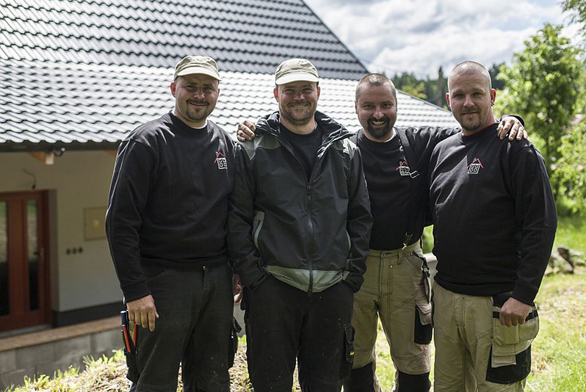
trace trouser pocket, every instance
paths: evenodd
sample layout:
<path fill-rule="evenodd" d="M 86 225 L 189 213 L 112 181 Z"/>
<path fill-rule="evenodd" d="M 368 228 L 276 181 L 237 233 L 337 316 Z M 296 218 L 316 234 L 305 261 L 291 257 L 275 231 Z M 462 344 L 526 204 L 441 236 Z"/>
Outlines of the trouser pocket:
<path fill-rule="evenodd" d="M 431 285 L 429 269 L 424 257 L 420 257 L 422 261 L 421 273 L 421 278 L 419 288 L 419 292 L 416 299 L 415 319 L 414 328 L 414 342 L 418 344 L 430 344 L 432 337 L 432 315 L 431 292 Z"/>
<path fill-rule="evenodd" d="M 526 378 L 530 372 L 531 366 L 531 344 L 537 335 L 539 330 L 539 319 L 536 307 L 533 305 L 532 310 L 523 324 L 509 327 L 500 324 L 500 311 L 501 307 L 511 295 L 498 295 L 493 298 L 493 335 L 487 372 L 487 381 L 502 384 L 511 384 L 522 380 Z"/>
<path fill-rule="evenodd" d="M 344 348 L 343 355 L 341 360 L 340 373 L 340 379 L 343 379 L 349 375 L 352 368 L 353 363 L 355 354 L 354 347 L 354 338 L 355 330 L 351 325 L 347 325 L 344 329 Z"/>
<path fill-rule="evenodd" d="M 432 337 L 432 307 L 430 303 L 425 303 L 421 304 L 417 303 L 415 312 L 414 335 L 414 342 L 418 344 L 430 344 Z"/>

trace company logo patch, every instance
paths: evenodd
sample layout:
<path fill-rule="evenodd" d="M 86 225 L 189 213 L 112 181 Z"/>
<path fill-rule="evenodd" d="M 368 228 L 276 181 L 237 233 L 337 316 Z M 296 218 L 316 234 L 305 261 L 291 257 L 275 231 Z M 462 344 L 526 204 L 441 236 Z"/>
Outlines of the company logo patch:
<path fill-rule="evenodd" d="M 468 169 L 467 173 L 470 175 L 471 174 L 478 174 L 481 168 L 484 168 L 479 158 L 475 158 L 469 166 L 468 164 Z"/>
<path fill-rule="evenodd" d="M 216 159 L 215 157 L 214 163 L 216 163 L 218 167 L 218 169 L 223 170 L 227 170 L 227 161 L 223 153 L 218 151 L 216 154 Z"/>
<path fill-rule="evenodd" d="M 399 171 L 400 176 L 409 176 L 411 175 L 407 160 L 402 160 L 404 161 L 400 161 L 399 165 L 396 170 Z"/>

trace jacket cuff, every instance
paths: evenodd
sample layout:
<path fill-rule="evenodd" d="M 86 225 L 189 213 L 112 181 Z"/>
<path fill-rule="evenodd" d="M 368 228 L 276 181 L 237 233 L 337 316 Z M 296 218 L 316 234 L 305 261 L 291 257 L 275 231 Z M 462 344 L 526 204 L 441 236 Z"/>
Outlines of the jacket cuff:
<path fill-rule="evenodd" d="M 129 302 L 151 295 L 151 293 L 145 280 L 140 282 L 125 286 L 121 288 L 123 292 L 124 296 L 124 303 L 126 304 Z"/>
<path fill-rule="evenodd" d="M 350 273 L 343 282 L 349 285 L 355 294 L 356 293 L 357 293 L 362 285 L 364 281 L 362 274 L 356 273 Z"/>
<path fill-rule="evenodd" d="M 261 284 L 268 275 L 264 270 L 260 267 L 258 259 L 248 260 L 243 260 L 234 262 L 234 270 L 240 277 L 242 285 L 248 288 L 253 291 Z"/>

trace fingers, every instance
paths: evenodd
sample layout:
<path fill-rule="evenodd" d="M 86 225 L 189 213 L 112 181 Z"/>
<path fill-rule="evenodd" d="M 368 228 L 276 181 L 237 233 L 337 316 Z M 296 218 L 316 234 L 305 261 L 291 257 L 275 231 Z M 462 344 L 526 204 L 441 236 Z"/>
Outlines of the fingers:
<path fill-rule="evenodd" d="M 255 137 L 254 133 L 255 127 L 254 123 L 253 123 L 249 121 L 245 121 L 243 122 L 238 124 L 237 129 L 237 138 L 240 142 L 249 141 L 253 140 Z"/>
<path fill-rule="evenodd" d="M 137 300 L 127 303 L 127 307 L 129 315 L 129 320 L 137 325 L 147 328 L 152 331 L 155 329 L 155 321 L 159 316 L 156 309 L 153 297 L 150 294 L 149 296 L 141 298 Z"/>

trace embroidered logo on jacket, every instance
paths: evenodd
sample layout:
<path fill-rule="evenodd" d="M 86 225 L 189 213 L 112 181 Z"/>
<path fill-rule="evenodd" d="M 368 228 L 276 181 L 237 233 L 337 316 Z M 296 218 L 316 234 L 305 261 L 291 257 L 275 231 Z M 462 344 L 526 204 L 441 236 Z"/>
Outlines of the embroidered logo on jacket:
<path fill-rule="evenodd" d="M 410 168 L 408 164 L 407 160 L 402 160 L 404 161 L 400 161 L 399 165 L 396 170 L 399 171 L 400 176 L 410 176 Z"/>
<path fill-rule="evenodd" d="M 223 153 L 219 151 L 216 154 L 216 159 L 215 157 L 214 163 L 217 163 L 218 169 L 223 170 L 227 170 L 227 161 Z"/>
<path fill-rule="evenodd" d="M 468 169 L 467 173 L 470 174 L 478 174 L 481 168 L 484 168 L 479 158 L 475 158 L 469 166 L 468 164 Z"/>

